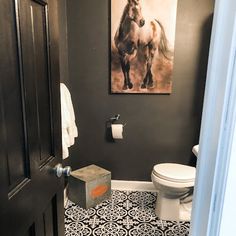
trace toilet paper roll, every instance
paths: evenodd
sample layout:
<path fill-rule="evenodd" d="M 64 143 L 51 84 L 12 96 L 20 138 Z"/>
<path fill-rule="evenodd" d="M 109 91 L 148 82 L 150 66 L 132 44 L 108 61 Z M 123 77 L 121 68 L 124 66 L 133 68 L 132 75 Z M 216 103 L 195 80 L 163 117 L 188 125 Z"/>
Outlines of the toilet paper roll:
<path fill-rule="evenodd" d="M 123 124 L 113 124 L 111 125 L 112 135 L 113 139 L 123 139 Z"/>

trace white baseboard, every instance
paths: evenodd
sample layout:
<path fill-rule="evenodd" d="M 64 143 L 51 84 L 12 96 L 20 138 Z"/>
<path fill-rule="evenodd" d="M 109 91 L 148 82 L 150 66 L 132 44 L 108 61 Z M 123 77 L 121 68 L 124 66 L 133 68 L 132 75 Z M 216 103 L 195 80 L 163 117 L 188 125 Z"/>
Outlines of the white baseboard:
<path fill-rule="evenodd" d="M 143 191 L 156 192 L 156 190 L 152 182 L 140 181 L 133 181 L 115 180 L 111 180 L 111 189 L 115 190 L 132 191 Z"/>
<path fill-rule="evenodd" d="M 68 187 L 67 185 L 64 189 L 64 207 L 67 207 L 68 201 Z"/>

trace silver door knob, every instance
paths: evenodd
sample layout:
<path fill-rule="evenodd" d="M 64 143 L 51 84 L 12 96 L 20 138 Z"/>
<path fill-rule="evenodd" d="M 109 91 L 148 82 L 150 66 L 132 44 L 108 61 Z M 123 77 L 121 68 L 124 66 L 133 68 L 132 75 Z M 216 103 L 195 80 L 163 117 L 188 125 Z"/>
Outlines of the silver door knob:
<path fill-rule="evenodd" d="M 54 169 L 55 173 L 57 177 L 61 177 L 62 175 L 66 176 L 70 176 L 72 170 L 70 166 L 67 166 L 63 168 L 62 165 L 63 164 L 57 164 Z"/>

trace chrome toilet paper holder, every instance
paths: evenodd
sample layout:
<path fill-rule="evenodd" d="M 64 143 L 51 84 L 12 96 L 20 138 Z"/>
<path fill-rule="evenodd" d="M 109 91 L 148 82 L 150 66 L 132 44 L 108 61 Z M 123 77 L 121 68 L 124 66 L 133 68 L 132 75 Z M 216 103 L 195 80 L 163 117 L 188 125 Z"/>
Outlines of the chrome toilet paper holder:
<path fill-rule="evenodd" d="M 116 115 L 110 118 L 109 120 L 112 122 L 114 122 L 120 119 L 120 114 L 116 114 Z"/>
<path fill-rule="evenodd" d="M 115 115 L 109 119 L 107 123 L 107 127 L 111 127 L 112 124 L 114 124 L 114 122 L 118 121 L 120 118 L 120 114 L 117 114 Z M 126 126 L 127 122 L 124 124 L 123 123 L 124 128 Z"/>
<path fill-rule="evenodd" d="M 114 143 L 116 141 L 113 139 L 111 126 L 114 124 L 116 124 L 116 123 L 120 118 L 120 114 L 117 114 L 109 118 L 106 122 L 106 139 L 109 143 L 110 142 Z M 123 126 L 124 126 L 127 124 L 125 123 Z"/>

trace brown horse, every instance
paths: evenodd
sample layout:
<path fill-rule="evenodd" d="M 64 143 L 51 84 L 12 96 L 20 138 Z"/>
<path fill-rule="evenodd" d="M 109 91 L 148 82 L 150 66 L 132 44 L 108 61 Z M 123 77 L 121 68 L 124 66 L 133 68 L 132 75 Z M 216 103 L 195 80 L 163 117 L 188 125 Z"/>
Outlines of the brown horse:
<path fill-rule="evenodd" d="M 158 48 L 158 53 L 163 55 L 165 58 L 169 59 L 168 56 L 169 49 L 168 48 L 168 43 L 163 26 L 160 22 L 156 20 L 146 21 L 145 20 L 142 14 L 142 8 L 141 10 L 140 0 L 128 0 L 127 4 L 124 9 L 123 14 L 121 18 L 120 23 L 115 35 L 114 39 L 115 45 L 118 51 L 119 56 L 122 70 L 124 77 L 124 81 L 123 90 L 132 89 L 133 85 L 130 79 L 130 64 L 131 60 L 137 56 L 137 53 L 142 55 L 143 59 L 143 65 L 145 68 L 145 76 L 143 79 L 141 86 L 142 89 L 147 88 L 153 88 L 153 77 L 151 69 L 153 58 L 156 51 Z"/>

